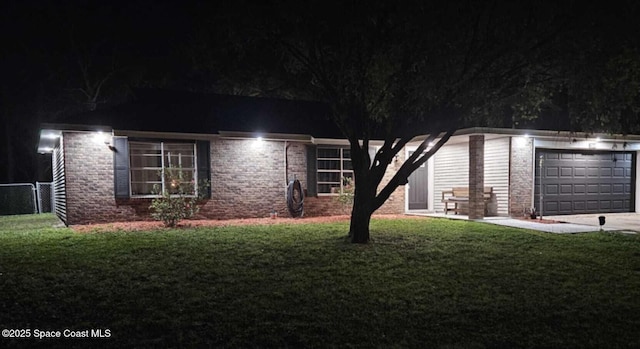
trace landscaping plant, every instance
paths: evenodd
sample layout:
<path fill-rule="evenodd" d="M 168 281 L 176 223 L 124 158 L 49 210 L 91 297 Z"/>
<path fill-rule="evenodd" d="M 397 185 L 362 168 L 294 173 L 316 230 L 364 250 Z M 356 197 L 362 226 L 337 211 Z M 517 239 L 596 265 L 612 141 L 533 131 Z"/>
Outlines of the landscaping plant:
<path fill-rule="evenodd" d="M 349 214 L 353 206 L 355 189 L 352 178 L 348 177 L 342 177 L 343 187 L 339 195 L 335 197 L 335 200 L 340 203 L 345 214 Z"/>
<path fill-rule="evenodd" d="M 165 182 L 165 189 L 161 190 L 157 184 L 154 188 L 154 192 L 161 196 L 153 199 L 150 208 L 152 218 L 163 222 L 166 227 L 175 227 L 183 219 L 187 219 L 191 218 L 198 213 L 199 209 L 197 205 L 199 197 L 205 190 L 207 183 L 202 183 L 198 187 L 193 178 L 186 178 L 187 172 L 178 167 L 169 167 L 164 169 L 163 174 Z"/>

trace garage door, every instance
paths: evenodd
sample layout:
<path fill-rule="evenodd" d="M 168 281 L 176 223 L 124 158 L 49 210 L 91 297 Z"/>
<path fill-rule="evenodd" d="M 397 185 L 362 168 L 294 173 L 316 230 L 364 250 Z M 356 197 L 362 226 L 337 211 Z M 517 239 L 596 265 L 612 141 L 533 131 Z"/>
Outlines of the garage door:
<path fill-rule="evenodd" d="M 631 152 L 616 152 L 574 151 L 539 149 L 536 151 L 535 172 L 535 207 L 539 209 L 540 177 L 540 159 L 542 158 L 543 215 L 553 215 L 593 213 L 630 212 L 634 204 L 634 189 L 633 185 L 635 162 L 635 154 Z"/>

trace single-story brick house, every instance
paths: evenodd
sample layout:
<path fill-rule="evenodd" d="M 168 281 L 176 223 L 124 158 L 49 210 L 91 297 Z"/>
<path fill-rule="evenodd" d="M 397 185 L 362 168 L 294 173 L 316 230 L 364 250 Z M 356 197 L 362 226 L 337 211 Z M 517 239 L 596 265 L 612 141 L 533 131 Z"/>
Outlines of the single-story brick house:
<path fill-rule="evenodd" d="M 324 107 L 318 103 L 242 97 L 154 92 L 147 96 L 139 95 L 137 100 L 111 109 L 83 114 L 65 124 L 42 125 L 38 152 L 51 153 L 57 215 L 68 225 L 90 223 L 149 219 L 149 205 L 153 195 L 153 186 L 167 186 L 158 173 L 167 164 L 178 165 L 196 181 L 206 179 L 211 183 L 199 214 L 202 218 L 219 219 L 255 217 L 267 217 L 273 210 L 286 217 L 286 185 L 294 178 L 301 180 L 306 192 L 304 207 L 306 216 L 313 216 L 349 213 L 335 198 L 343 188 L 343 177 L 351 177 L 348 143 L 327 119 Z M 638 176 L 640 144 L 640 136 L 588 135 L 556 131 L 480 128 L 460 129 L 422 168 L 410 177 L 408 185 L 399 187 L 377 213 L 444 212 L 443 193 L 455 187 L 483 186 L 492 188 L 491 199 L 480 209 L 468 211 L 470 219 L 488 216 L 520 216 L 532 207 L 540 208 L 539 188 L 543 187 L 542 206 L 544 215 L 619 212 L 640 212 Z M 406 147 L 389 167 L 387 174 L 389 179 L 419 143 L 418 139 Z M 380 143 L 372 142 L 372 153 Z"/>

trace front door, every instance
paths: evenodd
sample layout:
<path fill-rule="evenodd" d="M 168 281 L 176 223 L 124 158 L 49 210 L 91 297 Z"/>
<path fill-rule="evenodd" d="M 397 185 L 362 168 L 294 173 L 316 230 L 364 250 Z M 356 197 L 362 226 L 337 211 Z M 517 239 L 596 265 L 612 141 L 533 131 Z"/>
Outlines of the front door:
<path fill-rule="evenodd" d="M 428 187 L 427 182 L 428 174 L 426 162 L 409 176 L 408 181 L 409 188 L 408 191 L 408 206 L 409 210 L 428 209 Z M 413 152 L 414 151 L 409 151 L 409 157 Z"/>

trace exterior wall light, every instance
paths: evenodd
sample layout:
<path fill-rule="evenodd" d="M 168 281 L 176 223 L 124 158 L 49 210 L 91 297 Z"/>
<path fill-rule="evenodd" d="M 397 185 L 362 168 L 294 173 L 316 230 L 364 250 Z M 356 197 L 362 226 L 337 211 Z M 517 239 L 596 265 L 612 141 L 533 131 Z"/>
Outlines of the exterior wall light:
<path fill-rule="evenodd" d="M 107 134 L 101 131 L 99 131 L 94 134 L 94 141 L 98 144 L 106 144 L 106 145 L 110 144 L 110 141 Z"/>
<path fill-rule="evenodd" d="M 516 146 L 523 147 L 527 145 L 527 140 L 531 137 L 527 134 L 524 135 L 520 137 L 513 137 L 513 138 L 515 142 Z"/>
<path fill-rule="evenodd" d="M 49 133 L 43 133 L 41 137 L 47 139 L 57 139 L 61 136 L 60 135 L 59 133 L 55 133 L 51 132 Z"/>
<path fill-rule="evenodd" d="M 260 149 L 264 148 L 264 140 L 262 136 L 257 136 L 251 143 L 251 147 L 252 147 L 257 150 Z"/>
<path fill-rule="evenodd" d="M 94 137 L 94 141 L 98 144 L 103 144 L 107 146 L 111 151 L 116 151 L 115 147 L 111 144 L 111 135 L 107 133 L 102 131 L 99 131 L 95 133 Z"/>

